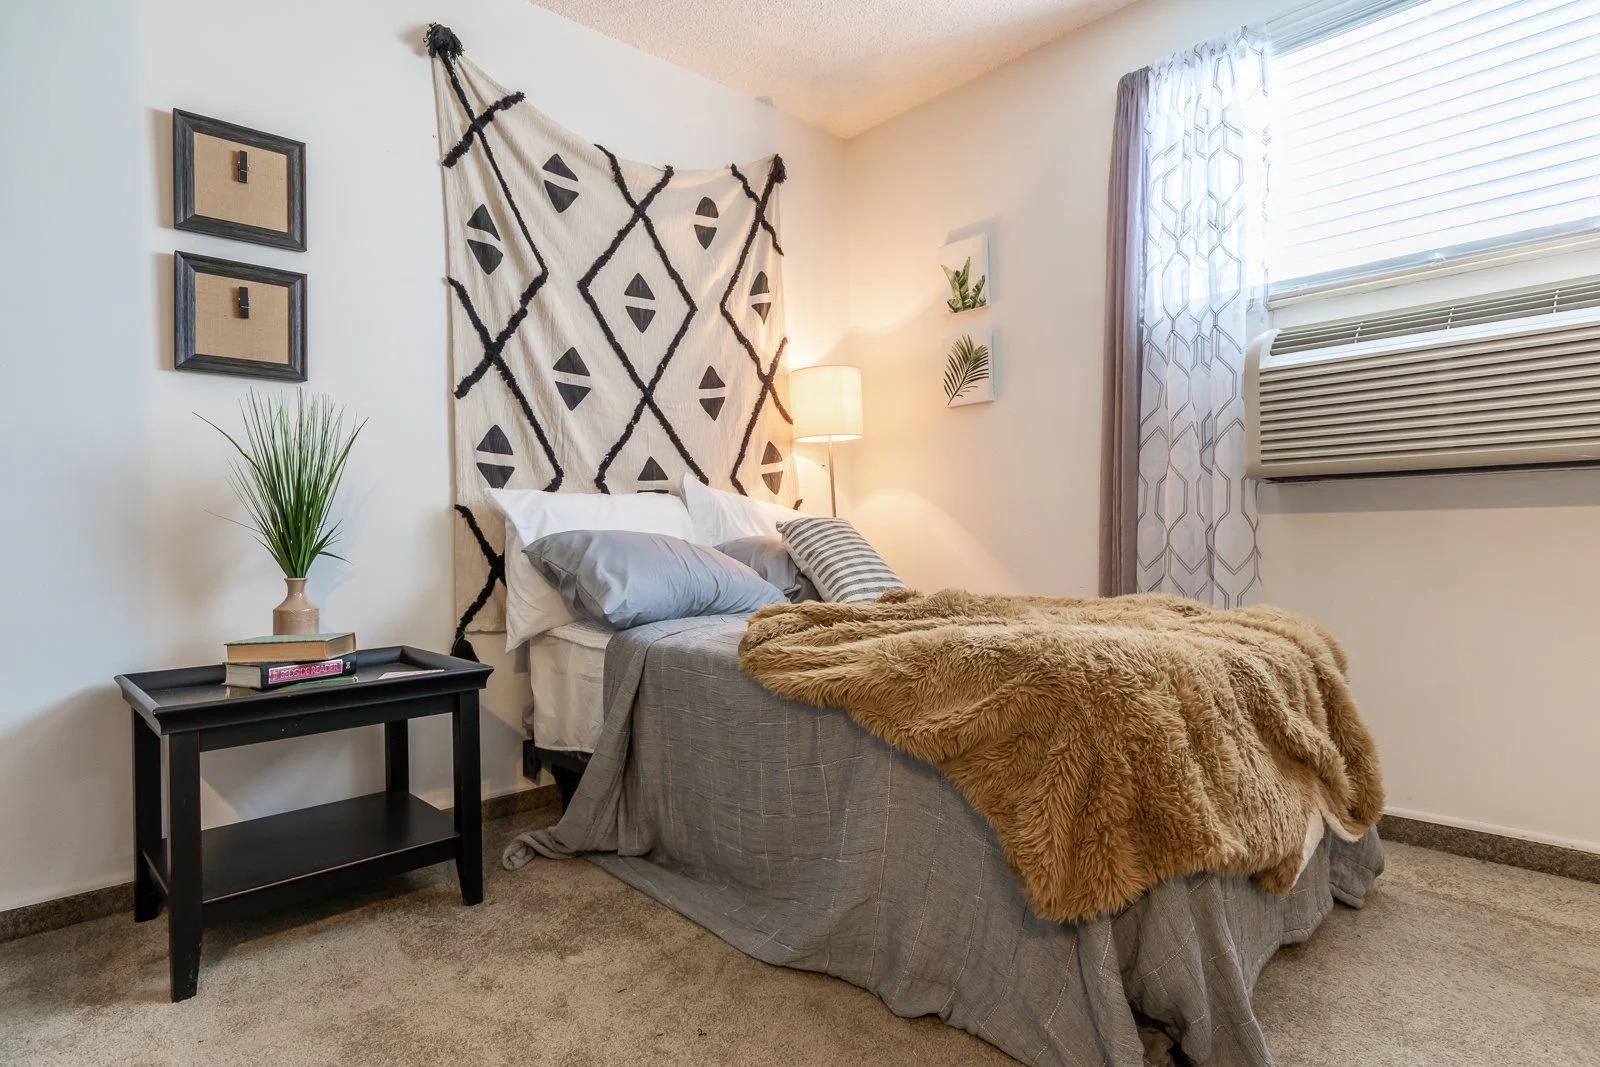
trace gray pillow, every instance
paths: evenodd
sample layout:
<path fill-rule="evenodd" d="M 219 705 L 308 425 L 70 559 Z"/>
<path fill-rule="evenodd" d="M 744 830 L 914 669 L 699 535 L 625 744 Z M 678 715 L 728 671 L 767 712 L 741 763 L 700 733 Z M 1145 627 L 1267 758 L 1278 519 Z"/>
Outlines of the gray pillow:
<path fill-rule="evenodd" d="M 717 546 L 718 551 L 746 565 L 779 590 L 792 602 L 820 599 L 817 588 L 799 568 L 779 535 L 748 536 L 729 541 Z"/>
<path fill-rule="evenodd" d="M 670 536 L 629 531 L 576 530 L 552 534 L 538 539 L 523 550 L 534 568 L 552 584 L 575 616 L 621 630 L 661 620 L 720 614 L 746 614 L 768 604 L 784 602 L 783 594 L 749 567 L 714 550 Z"/>

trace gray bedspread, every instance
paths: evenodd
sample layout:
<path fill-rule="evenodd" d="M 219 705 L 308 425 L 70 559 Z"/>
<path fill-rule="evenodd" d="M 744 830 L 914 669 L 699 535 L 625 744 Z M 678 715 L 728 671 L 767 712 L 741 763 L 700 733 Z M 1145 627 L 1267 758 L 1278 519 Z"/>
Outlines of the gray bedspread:
<path fill-rule="evenodd" d="M 597 749 L 565 816 L 552 828 L 521 835 L 505 850 L 506 866 L 584 854 L 608 871 L 763 962 L 832 974 L 874 992 L 899 1016 L 935 1014 L 1029 1064 L 1142 1064 L 1138 1025 L 1159 1024 L 1195 1063 L 1260 1065 L 1273 1062 L 1250 1004 L 1256 975 L 1278 946 L 1307 939 L 1337 900 L 1358 907 L 1383 865 L 1375 832 L 1352 845 L 1327 836 L 1291 895 L 1270 896 L 1246 878 L 1199 875 L 1168 880 L 1113 917 L 1070 925 L 1040 920 L 1030 912 L 987 824 L 934 768 L 888 747 L 840 711 L 815 709 L 771 695 L 737 665 L 743 618 L 717 617 L 658 623 L 619 633 L 609 645 L 605 668 L 605 723 Z"/>

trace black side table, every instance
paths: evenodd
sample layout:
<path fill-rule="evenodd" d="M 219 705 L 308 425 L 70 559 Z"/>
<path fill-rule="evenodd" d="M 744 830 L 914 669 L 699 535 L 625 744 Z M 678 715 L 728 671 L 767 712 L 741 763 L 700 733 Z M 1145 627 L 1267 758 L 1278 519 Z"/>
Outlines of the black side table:
<path fill-rule="evenodd" d="M 116 680 L 132 710 L 136 921 L 152 920 L 167 904 L 171 998 L 177 1002 L 195 995 L 204 926 L 336 892 L 360 882 L 454 859 L 465 905 L 478 904 L 483 895 L 478 699 L 491 667 L 402 645 L 358 652 L 355 681 L 263 692 L 224 688 L 222 665 L 118 675 Z M 386 791 L 200 831 L 200 752 L 377 724 L 385 731 Z M 446 713 L 453 718 L 454 810 L 449 815 L 409 793 L 408 719 Z M 162 835 L 162 784 L 167 793 L 166 836 Z M 383 678 L 392 672 L 426 672 Z"/>

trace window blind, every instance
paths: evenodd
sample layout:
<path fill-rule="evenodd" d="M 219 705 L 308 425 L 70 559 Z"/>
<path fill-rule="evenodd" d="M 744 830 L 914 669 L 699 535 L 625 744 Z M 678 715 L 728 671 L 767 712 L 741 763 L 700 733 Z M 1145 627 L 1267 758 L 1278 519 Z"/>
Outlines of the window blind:
<path fill-rule="evenodd" d="M 1274 292 L 1371 274 L 1600 227 L 1600 0 L 1423 0 L 1332 33 L 1306 34 L 1311 43 L 1280 50 L 1272 62 L 1272 245 L 1269 255 Z"/>

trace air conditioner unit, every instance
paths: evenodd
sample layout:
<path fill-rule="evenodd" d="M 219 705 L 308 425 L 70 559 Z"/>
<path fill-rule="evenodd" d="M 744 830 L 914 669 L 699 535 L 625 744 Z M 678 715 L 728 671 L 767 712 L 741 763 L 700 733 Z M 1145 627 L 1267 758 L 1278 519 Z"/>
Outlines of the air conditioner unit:
<path fill-rule="evenodd" d="M 1350 319 L 1268 331 L 1248 348 L 1245 380 L 1247 471 L 1255 479 L 1283 479 L 1600 462 L 1600 281 L 1599 277 L 1450 304 L 1427 305 L 1377 317 Z"/>

